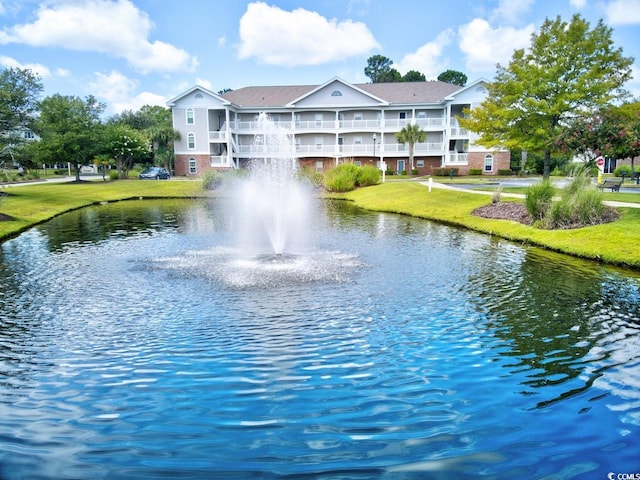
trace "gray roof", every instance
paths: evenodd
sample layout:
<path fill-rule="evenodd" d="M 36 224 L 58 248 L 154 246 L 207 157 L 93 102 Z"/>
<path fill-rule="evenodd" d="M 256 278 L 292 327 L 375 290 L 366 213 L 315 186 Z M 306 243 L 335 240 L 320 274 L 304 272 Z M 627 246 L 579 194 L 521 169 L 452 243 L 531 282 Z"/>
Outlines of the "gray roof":
<path fill-rule="evenodd" d="M 427 81 L 423 82 L 400 82 L 353 84 L 353 86 L 392 104 L 409 104 L 440 103 L 446 97 L 464 87 L 439 81 Z M 237 90 L 229 91 L 221 96 L 236 105 L 244 107 L 261 107 L 272 108 L 283 107 L 318 88 L 321 85 L 292 85 L 288 86 L 256 86 L 244 87 Z"/>

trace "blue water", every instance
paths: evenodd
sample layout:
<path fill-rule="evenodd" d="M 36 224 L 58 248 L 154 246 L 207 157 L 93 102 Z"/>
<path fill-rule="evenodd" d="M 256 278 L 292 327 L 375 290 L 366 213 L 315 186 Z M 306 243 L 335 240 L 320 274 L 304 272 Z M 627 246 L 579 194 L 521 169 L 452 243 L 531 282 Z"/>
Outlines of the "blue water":
<path fill-rule="evenodd" d="M 303 256 L 276 260 L 242 258 L 229 243 L 228 222 L 215 202 L 144 201 L 94 207 L 65 215 L 0 244 L 0 479 L 275 478 L 318 479 L 607 478 L 608 473 L 640 473 L 640 277 L 636 274 L 406 217 L 365 212 L 329 203 L 313 249 Z"/>

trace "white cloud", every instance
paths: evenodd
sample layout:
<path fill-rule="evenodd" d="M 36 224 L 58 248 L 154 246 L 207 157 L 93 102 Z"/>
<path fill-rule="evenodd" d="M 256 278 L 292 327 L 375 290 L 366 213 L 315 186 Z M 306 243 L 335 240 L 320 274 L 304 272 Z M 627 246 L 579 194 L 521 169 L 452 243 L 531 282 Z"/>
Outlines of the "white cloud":
<path fill-rule="evenodd" d="M 621 25 L 640 24 L 640 0 L 615 0 L 606 5 L 605 10 L 606 20 L 609 25 Z"/>
<path fill-rule="evenodd" d="M 450 30 L 445 30 L 438 35 L 434 41 L 422 45 L 416 52 L 405 55 L 394 67 L 403 75 L 411 70 L 415 70 L 424 74 L 428 79 L 435 78 L 447 68 L 447 61 L 441 59 L 444 49 L 451 43 L 454 33 Z"/>
<path fill-rule="evenodd" d="M 494 10 L 491 19 L 500 23 L 517 24 L 521 23 L 521 19 L 530 11 L 534 0 L 520 0 L 516 1 L 510 0 L 499 0 L 498 5 Z"/>
<path fill-rule="evenodd" d="M 217 42 L 218 46 L 220 46 L 221 47 L 226 45 L 227 40 L 225 35 L 223 35 L 219 37 Z"/>
<path fill-rule="evenodd" d="M 11 57 L 0 55 L 0 66 L 7 68 L 13 68 L 28 69 L 42 78 L 46 78 L 54 76 L 58 76 L 63 77 L 68 76 L 69 72 L 63 69 L 57 69 L 52 73 L 50 69 L 45 65 L 34 63 L 28 63 L 24 64 Z"/>
<path fill-rule="evenodd" d="M 118 71 L 113 71 L 108 74 L 96 73 L 93 81 L 89 83 L 88 90 L 98 98 L 105 101 L 107 105 L 107 109 L 109 113 L 118 113 L 124 110 L 130 110 L 137 111 L 144 105 L 155 105 L 166 106 L 166 97 L 149 92 L 134 93 L 138 86 L 138 82 L 125 76 Z"/>
<path fill-rule="evenodd" d="M 299 8 L 289 12 L 262 2 L 249 3 L 245 13 L 240 21 L 240 34 L 239 59 L 254 58 L 265 64 L 287 66 L 317 65 L 366 54 L 379 45 L 365 24 L 349 20 L 338 22 L 334 19 L 329 20 L 315 12 Z"/>
<path fill-rule="evenodd" d="M 477 18 L 459 28 L 460 44 L 459 46 L 465 57 L 466 68 L 471 72 L 482 72 L 495 71 L 496 63 L 506 64 L 511 58 L 515 49 L 526 48 L 530 43 L 531 36 L 534 31 L 534 26 L 530 24 L 520 29 L 505 26 L 492 28 L 486 20 Z"/>
<path fill-rule="evenodd" d="M 181 71 L 193 69 L 197 61 L 185 51 L 162 41 L 150 41 L 149 36 L 153 26 L 147 14 L 141 11 L 129 0 L 91 0 L 80 2 L 68 0 L 51 3 L 44 3 L 36 13 L 36 20 L 32 23 L 13 26 L 0 31 L 0 44 L 17 43 L 41 47 L 55 47 L 80 51 L 94 51 L 109 54 L 115 57 L 123 58 L 135 69 L 143 73 L 155 71 Z"/>
<path fill-rule="evenodd" d="M 577 9 L 582 9 L 586 6 L 587 2 L 587 0 L 570 0 L 570 5 Z"/>
<path fill-rule="evenodd" d="M 199 85 L 211 91 L 213 91 L 213 88 L 212 84 L 209 80 L 202 78 L 196 78 L 196 85 Z"/>

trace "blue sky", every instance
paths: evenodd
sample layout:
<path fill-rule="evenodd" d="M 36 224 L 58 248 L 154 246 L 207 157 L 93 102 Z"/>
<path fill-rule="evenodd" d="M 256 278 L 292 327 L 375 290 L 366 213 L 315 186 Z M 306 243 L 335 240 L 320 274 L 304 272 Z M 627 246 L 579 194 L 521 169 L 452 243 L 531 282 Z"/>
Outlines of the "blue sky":
<path fill-rule="evenodd" d="M 378 54 L 391 58 L 400 74 L 415 69 L 432 79 L 447 68 L 464 72 L 470 80 L 495 77 L 495 63 L 507 64 L 514 49 L 528 47 L 531 35 L 545 19 L 560 16 L 567 21 L 577 12 L 594 25 L 601 18 L 612 28 L 615 45 L 634 58 L 634 79 L 626 86 L 636 97 L 640 97 L 640 0 L 275 0 L 269 1 L 211 0 L 0 0 L 0 67 L 28 67 L 41 75 L 46 95 L 57 94 L 85 96 L 91 94 L 107 104 L 107 115 L 149 104 L 161 104 L 198 83 L 214 91 L 251 85 L 320 84 L 336 76 L 353 83 L 368 82 L 364 72 L 369 57 Z"/>

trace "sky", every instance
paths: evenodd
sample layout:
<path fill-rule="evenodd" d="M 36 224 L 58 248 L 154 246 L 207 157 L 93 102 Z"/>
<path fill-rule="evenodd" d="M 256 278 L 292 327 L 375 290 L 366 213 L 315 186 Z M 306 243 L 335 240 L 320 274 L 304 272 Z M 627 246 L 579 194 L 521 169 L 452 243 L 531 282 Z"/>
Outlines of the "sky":
<path fill-rule="evenodd" d="M 105 114 L 112 115 L 127 110 L 137 110 L 144 105 L 161 105 L 198 84 L 214 92 L 254 85 L 320 85 L 336 77 L 352 83 L 368 83 L 364 70 L 371 55 L 382 55 L 393 61 L 393 66 L 402 74 L 415 69 L 431 80 L 447 69 L 464 72 L 470 82 L 479 79 L 494 80 L 497 63 L 507 65 L 515 49 L 528 47 L 533 34 L 547 18 L 569 20 L 578 13 L 594 26 L 601 18 L 613 31 L 614 44 L 636 60 L 633 65 L 634 79 L 627 84 L 627 90 L 640 99 L 640 0 L 282 0 L 260 1 L 225 0 L 0 0 L 0 68 L 29 68 L 41 77 L 45 96 L 57 94 L 85 97 L 91 94 L 107 105 Z"/>

